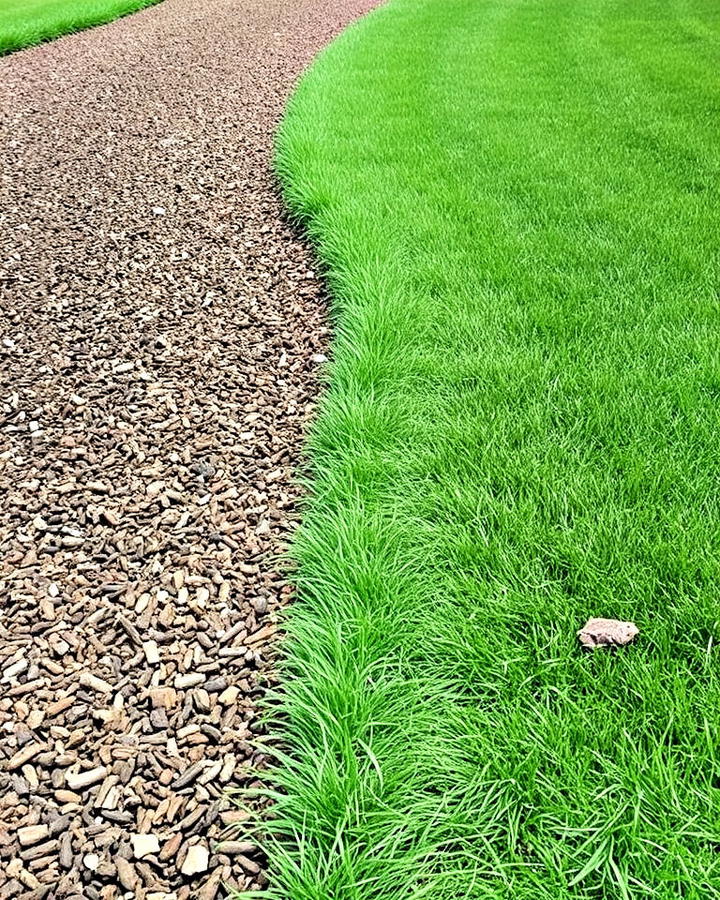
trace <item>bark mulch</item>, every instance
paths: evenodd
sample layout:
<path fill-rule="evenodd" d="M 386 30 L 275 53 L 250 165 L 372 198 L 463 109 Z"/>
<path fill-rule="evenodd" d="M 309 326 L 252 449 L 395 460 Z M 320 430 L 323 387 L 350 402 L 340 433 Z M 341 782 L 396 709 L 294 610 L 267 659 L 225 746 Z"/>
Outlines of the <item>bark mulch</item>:
<path fill-rule="evenodd" d="M 272 561 L 284 543 L 298 497 L 291 473 L 315 399 L 326 340 L 321 291 L 308 250 L 282 219 L 269 168 L 273 130 L 294 80 L 319 48 L 374 0 L 169 0 L 132 17 L 0 60 L 0 660 L 0 897 L 208 899 L 224 894 L 223 882 L 241 889 L 263 887 L 262 857 L 235 833 L 245 814 L 225 798 L 226 790 L 252 785 L 251 769 L 264 764 L 251 742 L 257 730 L 256 702 L 270 671 L 277 612 L 290 593 Z"/>

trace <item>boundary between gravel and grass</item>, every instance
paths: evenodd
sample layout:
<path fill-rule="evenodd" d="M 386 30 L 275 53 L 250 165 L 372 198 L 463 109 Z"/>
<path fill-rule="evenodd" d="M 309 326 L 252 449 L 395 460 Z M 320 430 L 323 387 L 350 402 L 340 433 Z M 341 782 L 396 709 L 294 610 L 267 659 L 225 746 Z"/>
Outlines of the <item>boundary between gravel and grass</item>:
<path fill-rule="evenodd" d="M 12 0 L 0 0 L 0 56 L 30 46 L 93 26 L 104 24 L 157 3 L 162 0 L 26 0 L 22 3 Z"/>
<path fill-rule="evenodd" d="M 273 727 L 278 749 L 277 790 L 269 847 L 272 895 L 280 900 L 500 900 L 716 900 L 720 895 L 720 707 L 718 586 L 720 582 L 718 264 L 720 153 L 717 140 L 719 7 L 708 0 L 393 0 L 349 30 L 317 61 L 295 94 L 279 136 L 277 163 L 289 207 L 314 240 L 331 288 L 336 335 L 329 387 L 310 441 L 310 496 L 295 547 L 299 600 L 289 615 L 280 712 Z M 636 644 L 615 654 L 585 655 L 574 634 L 591 614 L 635 620 L 642 632 Z"/>

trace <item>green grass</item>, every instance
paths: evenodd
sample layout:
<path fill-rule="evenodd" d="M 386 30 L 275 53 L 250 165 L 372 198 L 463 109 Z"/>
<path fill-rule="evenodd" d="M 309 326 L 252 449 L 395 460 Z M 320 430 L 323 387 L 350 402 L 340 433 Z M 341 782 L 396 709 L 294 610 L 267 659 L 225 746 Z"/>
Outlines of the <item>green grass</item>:
<path fill-rule="evenodd" d="M 0 55 L 92 26 L 105 23 L 158 2 L 158 0 L 0 0 Z"/>
<path fill-rule="evenodd" d="M 326 268 L 334 300 L 336 334 L 330 384 L 310 443 L 312 491 L 295 549 L 301 598 L 290 614 L 283 698 L 274 728 L 280 758 L 274 839 L 270 838 L 273 897 L 295 900 L 610 900 L 716 900 L 720 895 L 720 316 L 718 289 L 720 56 L 720 4 L 707 0 L 393 0 L 340 37 L 306 75 L 290 106 L 278 142 L 278 168 L 291 210 L 306 224 Z M 574 633 L 590 614 L 633 619 L 643 632 L 635 645 L 616 653 L 581 653 Z"/>

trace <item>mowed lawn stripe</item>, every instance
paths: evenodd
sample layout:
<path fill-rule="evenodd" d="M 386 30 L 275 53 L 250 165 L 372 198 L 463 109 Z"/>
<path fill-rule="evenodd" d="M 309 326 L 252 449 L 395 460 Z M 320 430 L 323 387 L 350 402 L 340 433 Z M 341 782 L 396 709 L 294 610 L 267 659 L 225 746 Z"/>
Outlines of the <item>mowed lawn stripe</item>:
<path fill-rule="evenodd" d="M 278 736 L 284 746 L 272 864 L 276 897 L 286 900 L 370 900 L 486 898 L 532 900 L 720 897 L 719 501 L 720 365 L 718 282 L 718 144 L 720 7 L 709 0 L 393 0 L 340 38 L 316 63 L 297 90 L 279 137 L 278 166 L 289 204 L 316 242 L 332 290 L 336 336 L 329 388 L 310 442 L 312 491 L 295 549 L 301 598 L 291 612 Z M 574 634 L 591 614 L 633 620 L 642 632 L 636 644 L 616 653 L 584 654 Z"/>

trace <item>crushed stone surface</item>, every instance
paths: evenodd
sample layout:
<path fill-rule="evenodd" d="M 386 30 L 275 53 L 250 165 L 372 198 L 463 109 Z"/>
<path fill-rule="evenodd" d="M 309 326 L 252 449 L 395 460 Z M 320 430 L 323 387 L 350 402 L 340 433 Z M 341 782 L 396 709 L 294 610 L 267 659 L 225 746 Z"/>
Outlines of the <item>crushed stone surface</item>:
<path fill-rule="evenodd" d="M 0 866 L 0 898 L 211 900 L 229 888 L 254 889 L 265 886 L 262 855 L 238 830 L 247 814 L 227 800 L 226 790 L 250 786 L 264 759 L 251 743 L 258 730 L 256 704 L 264 683 L 272 678 L 272 649 L 278 611 L 290 592 L 273 562 L 287 537 L 299 495 L 292 478 L 307 420 L 313 413 L 326 344 L 322 292 L 308 248 L 284 221 L 270 169 L 273 133 L 296 78 L 320 48 L 375 0 L 168 0 L 137 15 L 0 59 Z"/>

